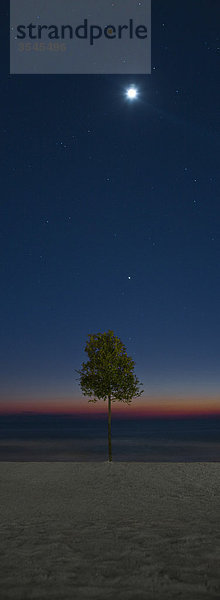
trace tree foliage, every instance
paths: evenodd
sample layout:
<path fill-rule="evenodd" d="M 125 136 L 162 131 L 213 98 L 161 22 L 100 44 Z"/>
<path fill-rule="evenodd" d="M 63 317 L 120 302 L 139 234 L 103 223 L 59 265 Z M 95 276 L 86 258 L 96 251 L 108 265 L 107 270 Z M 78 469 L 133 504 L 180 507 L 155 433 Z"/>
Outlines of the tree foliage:
<path fill-rule="evenodd" d="M 135 363 L 131 358 L 127 356 L 126 349 L 124 345 L 119 338 L 115 336 L 113 331 L 109 330 L 107 333 L 89 334 L 89 340 L 86 345 L 85 350 L 89 357 L 88 363 L 83 363 L 82 370 L 76 370 L 80 375 L 80 384 L 84 396 L 92 396 L 88 402 L 95 402 L 99 399 L 105 399 L 110 398 L 114 403 L 116 400 L 129 404 L 132 398 L 140 396 L 144 390 L 140 392 L 138 388 L 139 381 L 133 372 Z"/>

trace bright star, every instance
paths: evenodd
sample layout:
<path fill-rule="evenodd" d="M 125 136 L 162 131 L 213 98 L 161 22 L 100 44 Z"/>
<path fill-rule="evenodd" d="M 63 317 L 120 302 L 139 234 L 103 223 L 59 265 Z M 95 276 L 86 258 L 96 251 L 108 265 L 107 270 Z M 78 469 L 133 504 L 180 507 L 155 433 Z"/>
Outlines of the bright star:
<path fill-rule="evenodd" d="M 131 100 L 135 99 L 137 96 L 137 89 L 133 86 L 129 88 L 128 88 L 126 92 L 127 97 Z"/>

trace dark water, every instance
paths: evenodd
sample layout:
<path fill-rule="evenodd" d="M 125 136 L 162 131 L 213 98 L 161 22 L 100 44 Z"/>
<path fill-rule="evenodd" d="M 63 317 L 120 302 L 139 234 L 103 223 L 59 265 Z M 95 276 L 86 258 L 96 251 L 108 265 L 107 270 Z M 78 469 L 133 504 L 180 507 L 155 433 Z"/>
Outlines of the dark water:
<path fill-rule="evenodd" d="M 91 417 L 87 418 L 71 416 L 31 415 L 0 416 L 0 461 L 98 461 L 102 462 L 108 460 L 108 425 L 107 416 Z M 185 461 L 220 461 L 220 417 L 216 417 L 173 419 L 146 418 L 138 419 L 117 418 L 112 418 L 112 461 L 137 461 L 141 462 L 156 461 L 180 462 Z"/>

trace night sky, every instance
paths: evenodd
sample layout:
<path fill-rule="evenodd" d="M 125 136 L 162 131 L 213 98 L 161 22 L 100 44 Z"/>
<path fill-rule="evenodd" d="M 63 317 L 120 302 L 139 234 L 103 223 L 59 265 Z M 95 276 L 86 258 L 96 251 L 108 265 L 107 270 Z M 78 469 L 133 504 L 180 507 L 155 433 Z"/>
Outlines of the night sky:
<path fill-rule="evenodd" d="M 220 412 L 220 220 L 219 193 L 219 1 L 211 0 L 152 0 L 152 75 L 9 75 L 9 5 L 3 1 L 4 22 L 0 31 L 5 44 L 1 56 L 1 269 L 1 310 L 0 411 L 34 410 L 52 412 L 67 410 L 77 413 L 107 412 L 107 405 L 102 400 L 93 405 L 81 392 L 76 372 L 88 358 L 84 350 L 89 334 L 112 330 L 121 340 L 135 363 L 134 371 L 145 392 L 130 405 L 114 402 L 112 412 L 146 413 L 153 407 L 156 414 L 168 411 Z M 138 89 L 138 98 L 130 102 L 124 94 L 131 83 Z"/>

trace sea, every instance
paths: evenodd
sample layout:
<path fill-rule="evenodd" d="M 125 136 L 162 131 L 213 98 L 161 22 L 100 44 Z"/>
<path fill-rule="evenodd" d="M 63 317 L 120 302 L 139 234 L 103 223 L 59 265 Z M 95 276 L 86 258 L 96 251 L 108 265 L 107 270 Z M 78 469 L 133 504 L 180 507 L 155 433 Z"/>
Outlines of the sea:
<path fill-rule="evenodd" d="M 103 415 L 89 417 L 68 415 L 40 415 L 26 413 L 0 416 L 0 461 L 19 462 L 49 461 L 96 462 L 105 462 L 109 460 L 108 436 L 108 417 Z M 220 417 L 216 416 L 177 418 L 120 418 L 112 417 L 111 428 L 112 462 L 220 462 Z"/>

